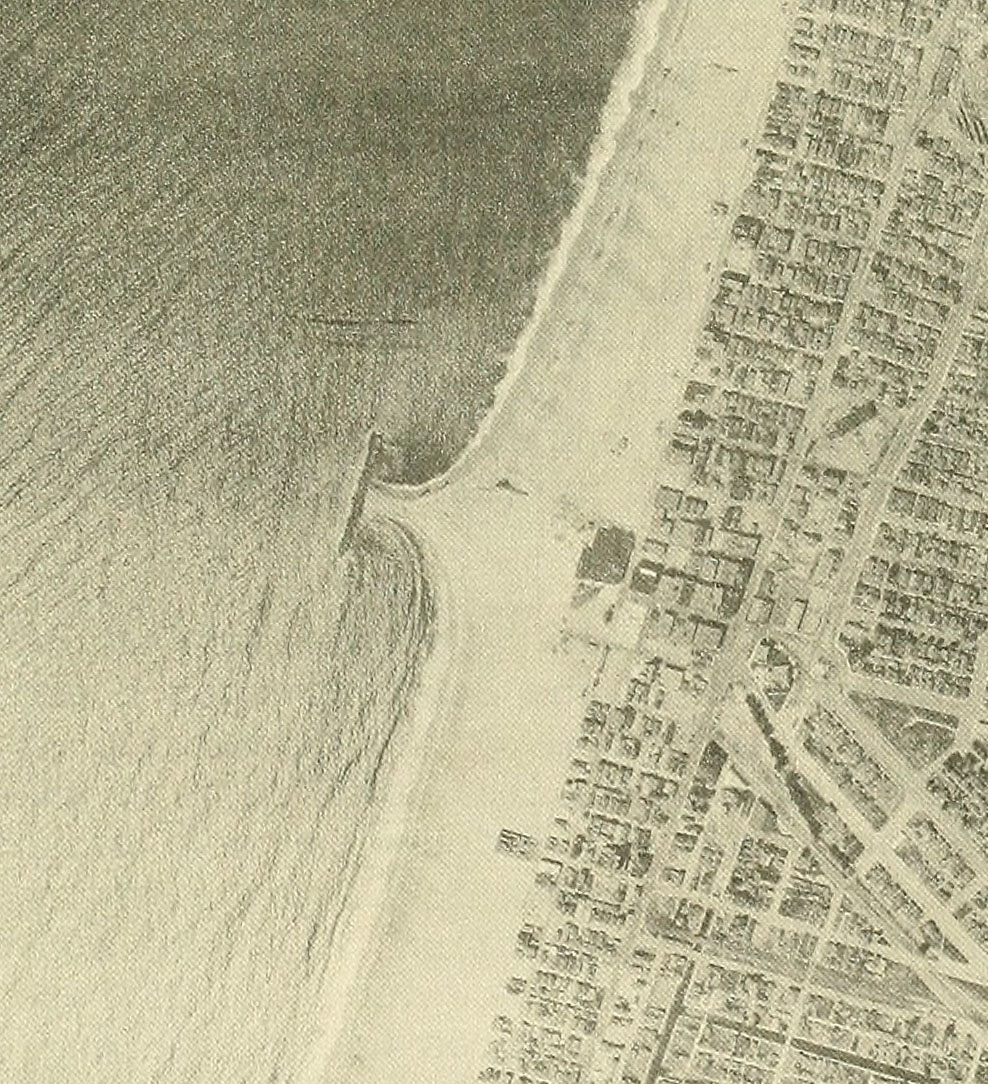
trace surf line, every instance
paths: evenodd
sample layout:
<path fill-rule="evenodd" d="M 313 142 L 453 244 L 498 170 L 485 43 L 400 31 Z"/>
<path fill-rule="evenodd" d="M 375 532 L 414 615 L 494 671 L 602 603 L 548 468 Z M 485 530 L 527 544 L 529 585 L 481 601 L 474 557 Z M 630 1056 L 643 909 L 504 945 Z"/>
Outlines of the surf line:
<path fill-rule="evenodd" d="M 684 15 L 690 0 L 650 0 L 639 7 L 629 46 L 614 78 L 602 113 L 599 131 L 591 150 L 580 196 L 564 223 L 560 237 L 538 289 L 533 309 L 508 358 L 503 376 L 496 386 L 494 401 L 465 447 L 448 468 L 430 480 L 414 484 L 374 481 L 375 488 L 399 499 L 413 499 L 443 488 L 463 471 L 483 444 L 525 367 L 531 343 L 540 327 L 558 285 L 566 271 L 571 253 L 582 233 L 590 210 L 595 202 L 605 172 L 617 150 L 618 140 L 633 112 L 634 96 L 644 81 L 651 56 L 667 36 L 663 34 L 668 9 L 677 8 Z M 675 28 L 670 28 L 669 39 L 675 39 Z"/>

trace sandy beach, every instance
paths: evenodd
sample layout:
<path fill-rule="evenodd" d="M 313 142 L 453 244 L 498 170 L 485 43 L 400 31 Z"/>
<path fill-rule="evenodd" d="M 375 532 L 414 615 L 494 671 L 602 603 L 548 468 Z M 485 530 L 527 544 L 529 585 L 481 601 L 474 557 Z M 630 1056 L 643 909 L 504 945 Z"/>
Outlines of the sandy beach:
<path fill-rule="evenodd" d="M 567 271 L 573 249 L 582 236 L 588 216 L 596 202 L 602 179 L 610 167 L 622 134 L 632 115 L 637 93 L 645 80 L 652 57 L 679 34 L 689 6 L 684 0 L 646 0 L 641 4 L 626 54 L 614 77 L 611 89 L 599 122 L 599 130 L 591 150 L 578 200 L 563 224 L 560 238 L 550 257 L 538 287 L 532 313 L 505 362 L 505 371 L 496 388 L 494 402 L 480 422 L 468 443 L 448 468 L 429 480 L 416 484 L 383 484 L 380 489 L 397 498 L 416 499 L 443 488 L 472 468 L 474 456 L 484 449 L 506 403 L 513 398 L 513 390 L 528 361 L 532 344 L 555 300 L 557 288 Z"/>
<path fill-rule="evenodd" d="M 534 880 L 531 865 L 494 850 L 501 827 L 541 837 L 551 818 L 596 650 L 561 633 L 579 550 L 590 522 L 612 520 L 637 528 L 646 525 L 667 421 L 676 410 L 730 214 L 750 166 L 749 147 L 771 87 L 788 23 L 782 0 L 671 0 L 648 8 L 638 40 L 641 77 L 637 91 L 617 77 L 612 100 L 628 99 L 628 115 L 606 156 L 597 158 L 589 195 L 543 283 L 544 296 L 489 418 L 465 459 L 438 485 L 416 493 L 377 492 L 368 501 L 368 512 L 392 516 L 408 527 L 420 543 L 439 606 L 438 642 L 399 753 L 397 770 L 354 899 L 345 961 L 331 969 L 326 1026 L 306 1079 L 337 1084 L 473 1080 L 503 984 L 511 971 L 513 940 Z"/>

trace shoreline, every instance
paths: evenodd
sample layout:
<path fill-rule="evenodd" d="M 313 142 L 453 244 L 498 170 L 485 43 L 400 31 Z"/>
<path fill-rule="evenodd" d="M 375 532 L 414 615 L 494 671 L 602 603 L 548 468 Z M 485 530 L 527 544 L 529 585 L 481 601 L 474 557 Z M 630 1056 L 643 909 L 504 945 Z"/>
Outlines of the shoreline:
<path fill-rule="evenodd" d="M 678 406 L 677 385 L 686 381 L 709 284 L 711 262 L 719 259 L 726 225 L 710 218 L 711 201 L 729 195 L 732 205 L 751 170 L 743 136 L 760 115 L 779 64 L 773 35 L 790 22 L 784 3 L 767 0 L 754 13 L 735 2 L 722 20 L 715 0 L 658 0 L 653 47 L 638 59 L 641 70 L 633 88 L 625 87 L 627 112 L 610 136 L 612 145 L 567 241 L 557 248 L 538 302 L 495 400 L 469 443 L 448 470 L 420 486 L 375 482 L 371 503 L 402 520 L 429 554 L 428 570 L 445 578 L 437 609 L 456 596 L 457 627 L 437 631 L 436 646 L 453 635 L 448 651 L 445 695 L 426 705 L 436 715 L 419 723 L 437 762 L 406 790 L 408 817 L 376 887 L 380 913 L 367 916 L 367 951 L 338 1016 L 354 1023 L 337 1029 L 331 1083 L 391 1080 L 391 1074 L 425 1066 L 441 1082 L 469 1078 L 468 1051 L 486 1039 L 499 989 L 509 972 L 515 923 L 531 891 L 529 868 L 487 854 L 498 823 L 538 834 L 549 824 L 574 729 L 572 702 L 580 693 L 585 658 L 561 659 L 556 644 L 571 590 L 578 540 L 573 492 L 595 511 L 615 509 L 636 525 L 643 504 L 629 498 L 629 484 L 650 492 L 666 409 Z M 572 448 L 595 464 L 595 453 L 613 457 L 607 424 L 628 410 L 622 396 L 644 379 L 648 390 L 629 424 L 643 450 L 633 461 L 609 462 L 573 488 Z M 659 215 L 648 227 L 657 242 L 633 281 L 647 292 L 614 306 L 614 265 L 636 256 L 635 215 Z M 627 352 L 614 373 L 583 324 L 596 329 L 598 315 L 586 299 L 601 300 L 604 347 Z M 739 89 L 722 62 L 740 42 L 749 47 Z M 697 131 L 673 133 L 671 117 L 657 120 L 653 100 L 696 122 Z M 560 412 L 557 399 L 576 395 L 584 413 Z M 507 471 L 522 487 L 497 490 Z M 623 476 L 626 490 L 611 495 L 606 487 Z M 464 631 L 479 632 L 465 657 Z M 648 138 L 659 162 L 641 155 Z M 511 394 L 525 372 L 525 397 Z M 687 22 L 698 35 L 679 44 Z M 478 476 L 465 486 L 462 474 L 469 467 Z M 497 564 L 514 561 L 516 578 Z M 515 605 L 518 621 L 499 613 Z M 647 296 L 656 312 L 638 311 Z M 666 198 L 675 182 L 685 190 Z M 446 745 L 432 749 L 441 730 Z M 580 430 L 589 416 L 596 427 Z M 572 290 L 556 289 L 567 278 Z"/>
<path fill-rule="evenodd" d="M 379 790 L 379 806 L 368 825 L 357 864 L 334 935 L 322 995 L 324 1006 L 317 1038 L 299 1078 L 303 1084 L 323 1084 L 334 1073 L 341 1043 L 354 1010 L 353 993 L 359 990 L 372 961 L 375 938 L 385 919 L 392 877 L 400 852 L 406 819 L 422 786 L 433 727 L 441 716 L 440 705 L 448 689 L 460 643 L 455 608 L 440 565 L 427 553 L 428 545 L 406 525 L 390 516 L 375 515 L 371 519 L 396 532 L 415 565 L 431 606 L 430 622 L 417 649 L 421 653 L 417 669 L 403 695 L 404 717 L 396 723 L 390 742 L 391 767 Z M 407 672 L 411 672 L 415 662 L 409 660 Z"/>
<path fill-rule="evenodd" d="M 438 536 L 448 545 L 441 514 L 427 529 L 397 514 L 379 512 L 384 501 L 373 500 L 374 512 L 398 523 L 422 547 L 436 602 L 434 650 L 427 663 L 432 680 L 424 681 L 416 694 L 402 741 L 414 754 L 396 762 L 396 772 L 385 789 L 384 831 L 377 833 L 367 849 L 372 861 L 362 870 L 364 890 L 352 896 L 361 938 L 346 948 L 351 958 L 348 979 L 341 1002 L 333 1008 L 317 1075 L 301 1077 L 303 1084 L 352 1084 L 354 1040 L 366 1023 L 369 1000 L 372 1020 L 376 1015 L 375 999 L 383 992 L 377 974 L 396 946 L 401 953 L 414 929 L 405 928 L 409 910 L 414 913 L 424 897 L 431 917 L 442 915 L 445 907 L 454 906 L 464 883 L 469 886 L 477 871 L 465 867 L 445 868 L 441 856 L 445 848 L 456 849 L 452 837 L 463 828 L 457 813 L 441 827 L 435 826 L 435 780 L 451 772 L 469 781 L 471 766 L 461 764 L 464 744 L 470 750 L 471 737 L 463 738 L 463 718 L 476 724 L 489 717 L 484 711 L 471 711 L 477 669 L 485 673 L 497 669 L 486 664 L 491 653 L 478 637 L 491 629 L 477 626 L 477 578 L 464 587 L 460 568 L 452 576 L 447 562 L 439 560 Z M 493 853 L 494 834 L 472 837 L 481 847 L 481 866 L 494 857 L 498 875 L 484 899 L 497 901 L 504 929 L 494 931 L 494 941 L 504 945 L 528 888 L 530 866 L 518 863 L 513 868 Z M 560 609 L 568 596 L 579 547 L 572 533 L 552 543 L 563 558 L 551 560 L 550 588 L 553 606 L 536 606 L 533 623 L 549 634 L 544 643 L 550 646 L 554 630 L 551 614 Z M 553 702 L 564 696 L 572 713 L 578 702 L 582 684 L 571 679 L 582 664 L 561 667 Z M 556 790 L 554 766 L 569 749 L 568 734 L 548 762 L 526 769 Z M 510 826 L 540 832 L 545 811 L 539 806 L 513 812 Z M 460 549 L 461 555 L 480 548 L 494 533 L 484 519 L 492 510 L 478 508 L 476 536 Z M 438 868 L 443 885 L 441 890 L 421 893 L 420 877 L 430 877 Z M 492 694 L 509 717 L 518 698 L 504 690 Z M 496 621 L 501 633 L 510 634 L 515 626 L 508 590 L 495 594 L 508 603 L 510 622 Z M 432 977 L 426 967 L 416 968 L 415 982 L 428 988 Z M 488 1024 L 495 1001 L 490 996 L 483 1015 L 465 1017 Z M 545 659 L 543 650 L 535 651 L 529 667 L 537 667 Z M 535 543 L 531 568 L 537 568 L 543 547 Z M 515 770 L 502 773 L 505 781 L 521 770 L 522 761 L 514 756 Z M 505 808 L 504 796 L 491 796 L 492 807 Z M 479 990 L 481 1002 L 496 990 Z M 414 1026 L 412 1015 L 405 1015 L 402 1024 Z M 548 569 L 530 575 L 543 580 Z M 388 1064 L 398 1070 L 397 1055 Z M 423 1005 L 423 990 L 414 1000 Z"/>
<path fill-rule="evenodd" d="M 342 946 L 328 961 L 326 1030 L 320 1040 L 329 1046 L 300 1079 L 315 1084 L 334 1071 L 347 1021 L 356 1009 L 351 1003 L 372 963 L 374 936 L 384 923 L 408 814 L 425 782 L 428 739 L 441 714 L 437 706 L 456 674 L 455 660 L 462 652 L 452 591 L 442 571 L 442 562 L 426 557 L 424 538 L 411 527 L 387 516 L 406 539 L 434 596 L 434 625 L 417 685 L 409 691 L 404 741 L 414 749 L 411 765 L 396 750 L 392 778 L 386 781 L 380 824 L 370 826 L 357 872 L 334 942 Z M 638 7 L 629 41 L 601 113 L 599 129 L 591 145 L 581 190 L 565 220 L 536 292 L 534 305 L 507 360 L 504 374 L 497 384 L 494 400 L 449 468 L 421 483 L 385 482 L 367 475 L 365 463 L 376 434 L 370 432 L 364 467 L 356 487 L 412 501 L 446 486 L 464 470 L 487 439 L 529 359 L 529 349 L 566 269 L 598 194 L 602 177 L 615 156 L 622 132 L 634 114 L 635 96 L 645 79 L 653 52 L 672 43 L 662 34 L 666 19 L 678 19 L 680 27 L 691 0 L 644 0 Z M 340 541 L 341 553 L 352 525 L 349 520 Z"/>
<path fill-rule="evenodd" d="M 601 182 L 617 151 L 621 135 L 634 115 L 635 96 L 646 79 L 650 60 L 657 49 L 671 47 L 677 32 L 664 33 L 666 21 L 677 22 L 676 32 L 681 29 L 692 0 L 643 0 L 636 11 L 634 24 L 624 56 L 616 71 L 600 117 L 599 129 L 592 143 L 578 197 L 564 219 L 559 239 L 552 250 L 537 287 L 533 307 L 505 363 L 505 370 L 495 387 L 493 402 L 480 418 L 473 433 L 450 465 L 431 479 L 415 483 L 373 480 L 372 487 L 392 497 L 413 500 L 445 488 L 469 467 L 502 412 L 527 364 L 531 347 L 568 267 L 571 255 L 583 233 L 587 218 L 597 199 Z"/>
<path fill-rule="evenodd" d="M 347 1021 L 356 1009 L 351 1003 L 372 963 L 375 934 L 384 923 L 407 818 L 425 782 L 428 739 L 441 714 L 437 707 L 456 674 L 455 660 L 462 652 L 452 591 L 442 571 L 442 562 L 427 557 L 425 540 L 413 527 L 385 516 L 404 535 L 434 596 L 433 627 L 417 686 L 408 690 L 407 717 L 400 726 L 405 738 L 395 744 L 392 777 L 386 781 L 380 823 L 370 826 L 358 869 L 334 942 L 340 949 L 332 953 L 328 965 L 326 1029 L 320 1041 L 328 1046 L 303 1073 L 301 1080 L 315 1084 L 334 1071 Z M 599 191 L 601 179 L 614 158 L 623 131 L 634 114 L 635 96 L 647 76 L 650 59 L 657 49 L 669 46 L 675 35 L 663 35 L 666 19 L 677 20 L 680 28 L 691 0 L 644 0 L 639 6 L 625 53 L 615 73 L 592 145 L 579 195 L 567 215 L 538 286 L 534 304 L 496 386 L 494 400 L 449 468 L 421 483 L 385 482 L 361 472 L 356 487 L 411 501 L 445 487 L 462 472 L 485 443 L 529 359 L 529 349 L 563 277 Z M 413 747 L 413 761 L 408 765 L 396 746 L 407 743 Z M 351 525 L 349 520 L 340 541 L 341 553 Z"/>

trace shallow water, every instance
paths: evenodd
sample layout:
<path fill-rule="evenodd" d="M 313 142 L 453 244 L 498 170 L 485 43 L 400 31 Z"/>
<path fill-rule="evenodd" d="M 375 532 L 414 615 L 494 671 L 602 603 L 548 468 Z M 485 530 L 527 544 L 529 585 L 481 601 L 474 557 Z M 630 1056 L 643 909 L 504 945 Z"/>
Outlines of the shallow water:
<path fill-rule="evenodd" d="M 114 603 L 95 599 L 76 608 L 95 638 L 62 626 L 48 635 L 47 666 L 5 666 L 5 721 L 0 740 L 5 776 L 2 830 L 6 853 L 0 880 L 5 933 L 0 970 L 0 1074 L 6 1080 L 181 1081 L 290 1080 L 314 1028 L 325 962 L 365 830 L 366 811 L 386 781 L 392 728 L 401 724 L 404 699 L 428 632 L 431 603 L 414 566 L 386 528 L 364 529 L 337 598 L 327 583 L 315 591 L 293 590 L 291 612 L 274 600 L 286 583 L 245 584 L 240 606 L 214 609 L 222 576 L 194 576 L 200 554 L 145 555 L 138 574 L 113 577 Z M 196 621 L 183 626 L 134 597 L 149 570 L 171 578 L 186 573 L 186 589 L 170 599 Z M 229 649 L 244 626 L 250 628 L 249 656 Z M 207 632 L 205 646 L 182 644 L 188 628 Z M 361 667 L 350 666 L 346 647 L 362 644 Z M 198 664 L 193 696 L 187 696 L 190 664 Z M 126 611 L 141 609 L 144 628 Z"/>
<path fill-rule="evenodd" d="M 381 425 L 407 449 L 406 473 L 430 473 L 456 452 L 484 406 L 569 199 L 630 24 L 615 4 L 401 0 L 286 3 L 110 0 L 69 5 L 25 0 L 0 23 L 0 742 L 5 784 L 0 791 L 0 1078 L 13 1081 L 288 1081 L 317 1020 L 317 992 L 376 787 L 385 785 L 389 737 L 400 716 L 428 617 L 428 597 L 406 552 L 382 527 L 368 531 L 342 580 L 334 545 L 366 426 Z"/>

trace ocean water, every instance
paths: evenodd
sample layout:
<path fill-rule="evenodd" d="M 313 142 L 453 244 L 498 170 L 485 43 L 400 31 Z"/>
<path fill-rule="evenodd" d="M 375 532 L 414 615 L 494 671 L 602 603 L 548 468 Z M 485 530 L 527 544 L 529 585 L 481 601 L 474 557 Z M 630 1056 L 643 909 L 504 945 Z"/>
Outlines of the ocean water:
<path fill-rule="evenodd" d="M 366 525 L 343 567 L 334 549 L 366 427 L 383 426 L 403 450 L 395 468 L 408 479 L 430 475 L 451 459 L 483 411 L 575 189 L 612 75 L 627 39 L 633 4 L 599 0 L 470 2 L 111 0 L 20 0 L 0 22 L 0 786 L 0 1075 L 11 1082 L 288 1082 L 318 1025 L 318 996 L 335 927 L 360 850 L 368 811 L 387 782 L 388 751 L 427 644 L 431 598 L 407 543 L 385 525 Z"/>

